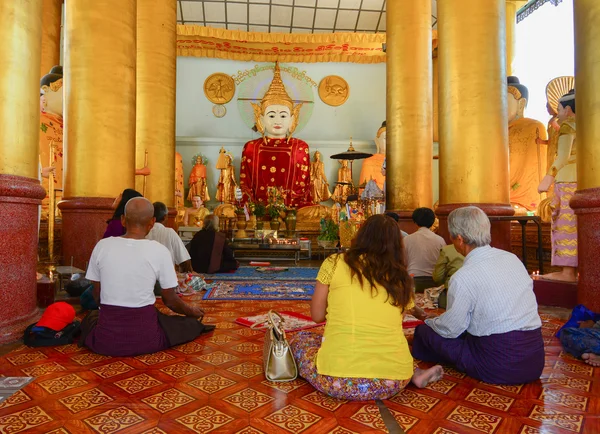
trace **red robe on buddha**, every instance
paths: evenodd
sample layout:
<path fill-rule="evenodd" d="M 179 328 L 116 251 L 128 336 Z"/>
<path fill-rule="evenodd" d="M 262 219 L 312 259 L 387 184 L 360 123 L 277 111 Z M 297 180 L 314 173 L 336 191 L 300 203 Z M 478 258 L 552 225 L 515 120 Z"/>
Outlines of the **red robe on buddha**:
<path fill-rule="evenodd" d="M 266 204 L 268 197 L 267 189 L 272 186 L 281 187 L 286 191 L 285 203 L 287 207 L 301 208 L 312 204 L 310 188 L 310 172 L 309 149 L 308 144 L 300 139 L 292 138 L 288 141 L 287 139 L 259 138 L 245 144 L 242 154 L 240 174 L 240 188 L 254 201 L 260 201 Z"/>

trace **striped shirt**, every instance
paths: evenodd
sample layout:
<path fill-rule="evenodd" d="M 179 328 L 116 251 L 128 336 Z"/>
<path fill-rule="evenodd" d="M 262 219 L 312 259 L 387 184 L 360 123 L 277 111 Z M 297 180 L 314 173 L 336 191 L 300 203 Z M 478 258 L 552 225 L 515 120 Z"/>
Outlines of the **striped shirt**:
<path fill-rule="evenodd" d="M 536 298 L 533 292 L 533 282 L 523 264 L 514 254 L 487 246 L 474 249 L 466 256 L 463 267 L 456 272 L 450 280 L 448 294 L 448 307 L 446 312 L 437 318 L 425 320 L 427 324 L 439 335 L 446 338 L 456 338 L 465 331 L 474 336 L 486 336 L 520 330 L 533 330 L 541 327 Z"/>

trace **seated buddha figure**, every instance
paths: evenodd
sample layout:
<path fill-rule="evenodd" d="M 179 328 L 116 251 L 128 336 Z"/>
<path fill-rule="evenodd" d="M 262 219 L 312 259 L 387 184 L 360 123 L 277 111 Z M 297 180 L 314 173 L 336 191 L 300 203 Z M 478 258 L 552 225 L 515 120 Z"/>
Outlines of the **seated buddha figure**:
<path fill-rule="evenodd" d="M 359 186 L 364 186 L 370 179 L 374 180 L 379 188 L 383 190 L 386 178 L 383 170 L 386 153 L 386 121 L 384 121 L 376 134 L 375 143 L 377 147 L 377 153 L 363 161 L 359 181 Z"/>
<path fill-rule="evenodd" d="M 510 189 L 510 201 L 518 214 L 536 210 L 537 206 L 541 199 L 537 187 L 546 169 L 546 146 L 538 143 L 537 138 L 546 139 L 546 128 L 542 123 L 536 120 L 524 117 L 524 111 L 527 104 L 528 94 L 528 89 L 520 83 L 517 77 L 508 77 L 508 100 Z"/>
<path fill-rule="evenodd" d="M 246 143 L 243 148 L 240 171 L 240 186 L 244 194 L 254 202 L 259 201 L 267 204 L 267 191 L 269 187 L 283 188 L 286 192 L 284 204 L 288 207 L 301 208 L 312 204 L 310 171 L 309 150 L 308 144 L 299 139 L 291 137 L 297 125 L 301 104 L 294 105 L 293 101 L 288 94 L 282 81 L 278 63 L 276 63 L 272 82 L 264 96 L 259 104 L 252 104 L 255 116 L 256 128 L 264 136 Z"/>
<path fill-rule="evenodd" d="M 192 197 L 192 207 L 185 209 L 185 213 L 183 219 L 183 226 L 193 226 L 202 227 L 203 221 L 206 216 L 210 214 L 210 212 L 207 208 L 203 206 L 203 201 L 201 197 L 197 195 Z"/>

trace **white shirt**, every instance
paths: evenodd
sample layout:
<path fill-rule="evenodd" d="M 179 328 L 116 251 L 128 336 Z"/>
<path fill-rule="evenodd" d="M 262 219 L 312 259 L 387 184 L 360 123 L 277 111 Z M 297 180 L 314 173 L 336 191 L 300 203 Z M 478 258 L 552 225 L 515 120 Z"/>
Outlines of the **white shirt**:
<path fill-rule="evenodd" d="M 87 279 L 101 283 L 101 304 L 124 307 L 143 307 L 155 304 L 154 286 L 158 280 L 162 289 L 177 287 L 178 283 L 177 278 L 168 249 L 156 241 L 150 240 L 139 240 L 120 237 L 112 237 L 101 240 L 97 243 L 92 253 L 86 275 Z"/>
<path fill-rule="evenodd" d="M 425 320 L 427 324 L 443 338 L 456 338 L 465 331 L 474 336 L 486 336 L 520 330 L 533 330 L 541 327 L 541 320 L 538 314 L 538 307 L 533 288 L 533 282 L 523 264 L 514 254 L 487 246 L 474 249 L 466 256 L 463 266 L 450 278 L 448 294 L 448 310 L 437 318 Z"/>
<path fill-rule="evenodd" d="M 145 239 L 154 240 L 165 246 L 170 251 L 173 263 L 173 264 L 178 265 L 190 259 L 190 255 L 178 234 L 171 228 L 166 227 L 160 223 L 155 223 Z"/>
<path fill-rule="evenodd" d="M 441 250 L 446 244 L 445 240 L 440 236 L 436 234 L 429 229 L 421 226 L 417 231 L 403 238 L 408 264 L 408 273 L 416 277 L 432 276 L 433 271 Z"/>

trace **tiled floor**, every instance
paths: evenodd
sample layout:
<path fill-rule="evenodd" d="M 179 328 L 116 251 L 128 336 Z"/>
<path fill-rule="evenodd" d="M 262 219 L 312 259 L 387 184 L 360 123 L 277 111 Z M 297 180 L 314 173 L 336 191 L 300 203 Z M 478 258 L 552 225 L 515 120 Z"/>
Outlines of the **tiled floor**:
<path fill-rule="evenodd" d="M 217 330 L 192 342 L 160 353 L 132 358 L 113 358 L 96 355 L 74 345 L 54 348 L 35 349 L 19 347 L 0 358 L 0 374 L 7 376 L 33 376 L 37 379 L 0 405 L 0 433 L 188 433 L 348 433 L 387 432 L 375 402 L 354 403 L 335 400 L 322 395 L 301 379 L 288 383 L 270 383 L 264 380 L 261 363 L 262 333 L 233 323 L 236 317 L 261 313 L 271 308 L 308 313 L 309 303 L 303 302 L 201 301 L 207 315 L 206 322 L 217 324 Z M 553 336 L 561 322 L 552 314 L 542 314 L 546 351 L 546 367 L 541 380 L 533 384 L 513 386 L 494 386 L 476 381 L 448 368 L 444 379 L 420 391 L 412 386 L 385 403 L 402 428 L 410 433 L 600 433 L 600 369 L 590 367 L 562 352 L 559 342 Z"/>

